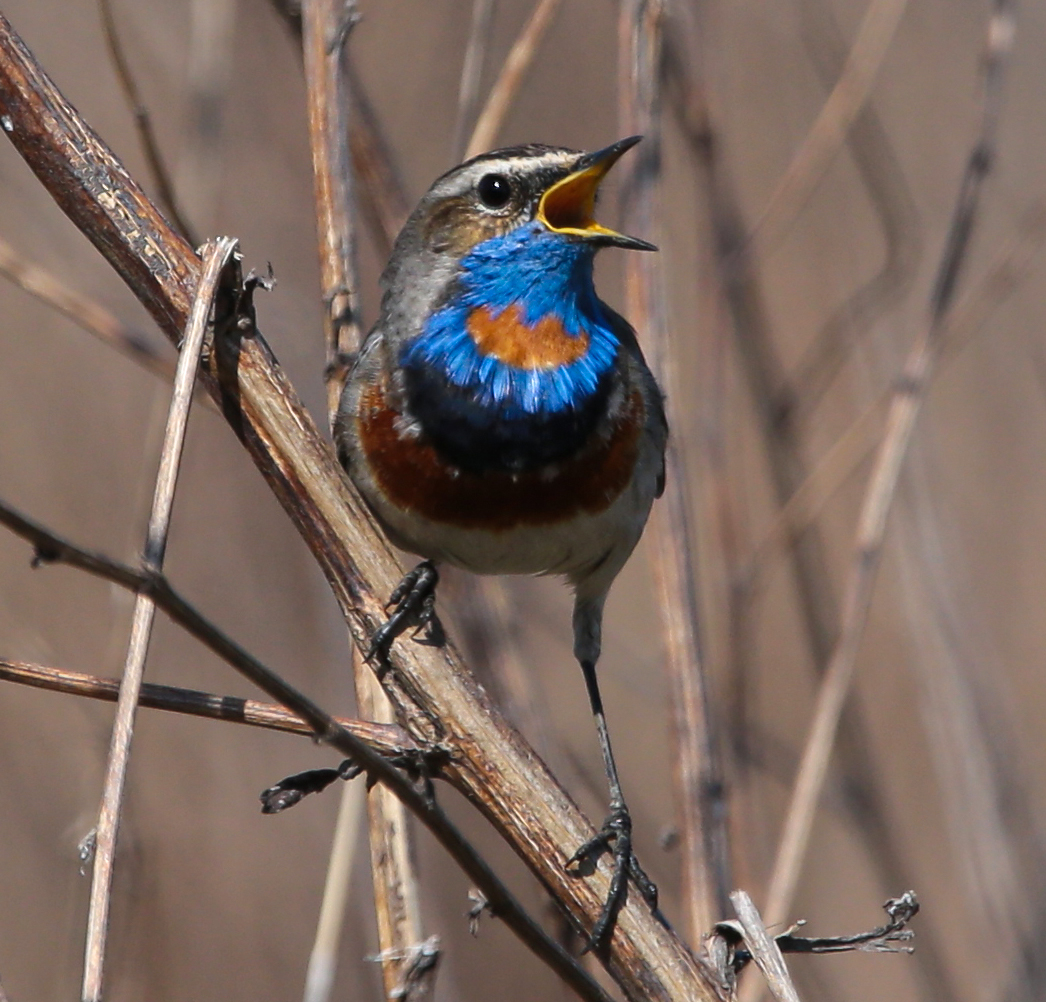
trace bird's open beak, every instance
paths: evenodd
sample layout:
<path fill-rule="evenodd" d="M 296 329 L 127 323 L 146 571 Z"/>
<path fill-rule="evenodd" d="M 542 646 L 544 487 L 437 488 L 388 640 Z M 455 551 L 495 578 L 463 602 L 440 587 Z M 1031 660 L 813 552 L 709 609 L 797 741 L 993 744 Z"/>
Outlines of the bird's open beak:
<path fill-rule="evenodd" d="M 646 241 L 619 233 L 597 223 L 594 218 L 594 207 L 597 190 L 604 177 L 621 156 L 640 141 L 642 137 L 634 136 L 619 141 L 601 150 L 581 156 L 573 172 L 547 189 L 539 202 L 537 219 L 554 232 L 582 237 L 601 244 L 640 250 L 656 251 L 657 247 Z"/>

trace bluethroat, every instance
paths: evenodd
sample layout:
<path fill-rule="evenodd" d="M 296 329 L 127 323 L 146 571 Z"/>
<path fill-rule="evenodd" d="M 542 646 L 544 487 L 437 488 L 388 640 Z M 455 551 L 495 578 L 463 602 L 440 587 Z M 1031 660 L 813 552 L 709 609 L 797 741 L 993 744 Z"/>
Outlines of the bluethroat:
<path fill-rule="evenodd" d="M 606 246 L 655 251 L 652 244 L 605 228 L 593 219 L 597 188 L 612 165 L 641 138 L 633 136 L 592 154 L 536 144 L 482 154 L 446 173 L 433 184 L 400 232 L 382 280 L 381 316 L 361 347 L 341 399 L 334 435 L 341 461 L 394 544 L 425 559 L 392 595 L 390 620 L 376 633 L 371 654 L 382 658 L 404 628 L 434 623 L 434 590 L 442 561 L 478 574 L 562 574 L 574 589 L 573 637 L 596 723 L 610 791 L 610 813 L 598 835 L 577 850 L 568 866 L 612 850 L 615 868 L 609 896 L 588 940 L 590 949 L 604 947 L 632 876 L 653 908 L 657 891 L 634 860 L 630 819 L 616 770 L 596 676 L 604 604 L 610 587 L 641 536 L 653 501 L 662 493 L 667 429 L 661 394 L 628 323 L 597 297 L 593 282 L 594 253 Z"/>

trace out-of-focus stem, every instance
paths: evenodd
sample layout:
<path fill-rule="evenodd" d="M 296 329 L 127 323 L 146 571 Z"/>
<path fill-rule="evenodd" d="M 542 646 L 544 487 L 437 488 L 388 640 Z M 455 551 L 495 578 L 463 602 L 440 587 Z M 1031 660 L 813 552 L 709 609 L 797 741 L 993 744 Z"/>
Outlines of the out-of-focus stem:
<path fill-rule="evenodd" d="M 706 675 L 700 644 L 693 534 L 689 526 L 689 496 L 687 473 L 675 439 L 670 436 L 666 459 L 666 491 L 654 513 L 650 528 L 654 544 L 654 568 L 663 616 L 671 694 L 676 795 L 682 846 L 683 897 L 689 941 L 696 943 L 725 911 L 728 886 L 725 809 L 722 801 L 715 802 L 724 789 L 709 718 Z M 661 0 L 624 0 L 621 6 L 619 34 L 619 102 L 622 134 L 641 134 L 646 138 L 638 149 L 622 192 L 623 229 L 657 241 L 660 234 L 661 135 L 660 67 L 664 9 Z M 626 264 L 627 314 L 648 346 L 650 364 L 667 394 L 670 424 L 674 424 L 673 401 L 679 399 L 672 378 L 672 346 L 668 335 L 662 270 L 658 255 L 632 254 Z"/>

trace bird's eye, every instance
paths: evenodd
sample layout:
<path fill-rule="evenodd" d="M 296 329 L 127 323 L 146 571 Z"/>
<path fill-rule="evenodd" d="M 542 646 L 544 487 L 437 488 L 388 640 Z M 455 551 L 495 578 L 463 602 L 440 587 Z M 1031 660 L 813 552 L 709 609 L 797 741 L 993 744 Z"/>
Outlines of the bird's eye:
<path fill-rule="evenodd" d="M 509 181 L 504 175 L 496 174 L 487 174 L 480 179 L 477 186 L 477 191 L 481 200 L 487 207 L 496 209 L 505 206 L 512 196 L 513 192 Z"/>

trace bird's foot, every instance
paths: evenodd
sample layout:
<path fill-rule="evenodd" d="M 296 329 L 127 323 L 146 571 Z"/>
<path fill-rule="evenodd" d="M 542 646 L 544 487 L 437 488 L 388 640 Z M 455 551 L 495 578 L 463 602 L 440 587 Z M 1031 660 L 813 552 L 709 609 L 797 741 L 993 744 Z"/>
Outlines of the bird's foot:
<path fill-rule="evenodd" d="M 606 900 L 582 952 L 600 953 L 608 943 L 618 914 L 627 896 L 628 877 L 632 876 L 649 908 L 656 911 L 658 900 L 657 888 L 640 866 L 632 849 L 632 820 L 625 804 L 613 805 L 599 832 L 579 848 L 568 861 L 567 868 L 588 859 L 593 861 L 604 852 L 613 852 L 613 870 L 610 887 Z"/>
<path fill-rule="evenodd" d="M 424 633 L 427 642 L 438 645 L 443 641 L 443 630 L 435 611 L 436 586 L 439 579 L 438 571 L 433 561 L 425 560 L 407 573 L 393 592 L 385 606 L 386 611 L 391 611 L 388 619 L 373 635 L 370 648 L 366 656 L 368 663 L 377 660 L 381 665 L 386 662 L 392 643 L 409 628 L 414 627 L 413 638 L 418 639 Z"/>

